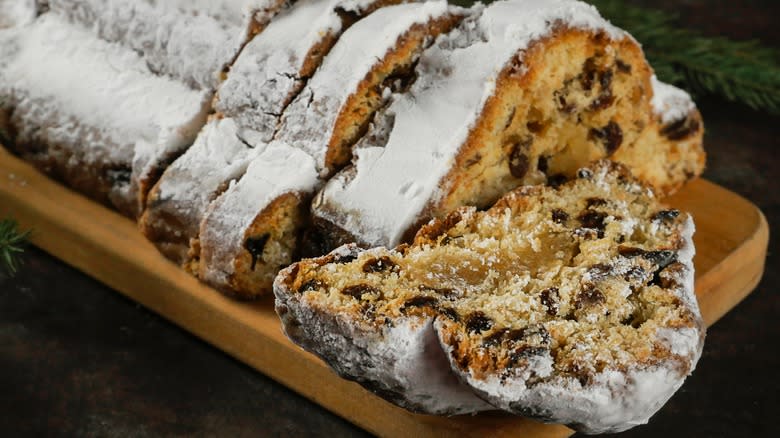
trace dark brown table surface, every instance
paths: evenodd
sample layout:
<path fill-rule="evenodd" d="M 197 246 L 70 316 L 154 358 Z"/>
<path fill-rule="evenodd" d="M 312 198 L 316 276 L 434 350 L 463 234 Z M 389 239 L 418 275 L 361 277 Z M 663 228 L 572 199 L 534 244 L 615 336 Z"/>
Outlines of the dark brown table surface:
<path fill-rule="evenodd" d="M 227 436 L 362 436 L 368 434 L 296 394 L 38 249 L 32 248 L 24 256 L 24 267 L 14 279 L 0 273 L 0 435 L 5 436 L 155 436 L 166 435 Z M 772 233 L 766 272 L 757 290 L 709 330 L 704 353 L 695 373 L 648 425 L 635 428 L 622 436 L 725 436 L 780 436 L 780 423 L 775 415 L 780 414 L 780 295 L 780 273 L 777 262 L 780 240 Z M 780 119 L 715 99 L 699 100 L 707 127 L 706 144 L 710 156 L 705 177 L 745 196 L 763 209 L 773 231 L 780 222 Z M 761 39 L 767 44 L 780 48 L 780 1 L 687 1 L 635 1 L 639 3 L 679 11 L 685 24 L 711 35 Z"/>

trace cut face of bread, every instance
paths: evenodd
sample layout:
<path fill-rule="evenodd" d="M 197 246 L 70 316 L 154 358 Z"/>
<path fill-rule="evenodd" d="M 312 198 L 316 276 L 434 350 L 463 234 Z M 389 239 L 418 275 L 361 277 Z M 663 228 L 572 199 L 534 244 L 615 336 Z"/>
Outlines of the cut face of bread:
<path fill-rule="evenodd" d="M 319 294 L 318 287 L 329 287 L 312 275 L 302 282 L 298 281 L 299 268 L 309 269 L 308 260 L 283 270 L 277 278 L 274 288 L 276 295 L 276 310 L 282 321 L 285 334 L 303 348 L 318 355 L 342 376 L 355 381 L 384 398 L 413 412 L 443 415 L 472 414 L 476 412 L 497 409 L 481 399 L 453 373 L 433 327 L 435 314 L 422 303 L 404 308 L 405 317 L 384 323 L 381 315 L 375 314 L 374 300 L 380 296 L 369 289 L 361 291 L 359 286 L 345 289 L 346 293 L 355 293 L 361 301 L 361 293 L 365 292 L 366 302 L 340 303 L 336 296 L 331 304 L 320 303 L 298 294 Z M 361 254 L 356 246 L 345 246 L 314 262 L 326 269 L 329 263 L 351 263 Z M 363 319 L 357 314 L 370 316 Z M 320 301 L 329 301 L 326 296 Z M 367 256 L 366 261 L 375 260 Z"/>
<path fill-rule="evenodd" d="M 14 151 L 46 172 L 93 198 L 112 205 L 125 215 L 135 218 L 139 214 L 147 193 L 167 164 L 189 146 L 205 121 L 209 95 L 207 91 L 195 91 L 180 82 L 152 74 L 143 59 L 124 46 L 99 40 L 88 31 L 72 25 L 56 15 L 49 13 L 38 18 L 33 24 L 0 32 L 0 121 L 4 126 L 0 127 Z"/>
<path fill-rule="evenodd" d="M 644 422 L 672 395 L 696 365 L 702 347 L 704 328 L 693 291 L 693 222 L 687 214 L 663 206 L 621 166 L 603 161 L 579 171 L 579 178 L 555 188 L 545 186 L 523 187 L 507 195 L 485 213 L 466 207 L 421 228 L 413 243 L 390 250 L 379 248 L 362 251 L 351 245 L 324 257 L 300 262 L 281 272 L 275 283 L 277 308 L 290 338 L 322 357 L 347 378 L 360 380 L 351 363 L 341 363 L 345 343 L 361 352 L 361 370 L 404 359 L 375 356 L 370 351 L 384 351 L 382 347 L 403 342 L 393 334 L 394 327 L 410 327 L 404 336 L 414 337 L 427 330 L 434 330 L 454 372 L 481 397 L 497 408 L 547 421 L 564 423 L 586 432 L 619 431 Z M 405 386 L 390 372 L 368 385 L 382 389 L 377 393 L 395 401 L 418 390 Z"/>
<path fill-rule="evenodd" d="M 338 167 L 339 159 L 328 160 L 328 156 L 348 156 L 349 149 L 389 93 L 389 87 L 399 86 L 421 52 L 438 35 L 457 25 L 465 10 L 448 6 L 444 1 L 405 4 L 385 7 L 360 20 L 344 33 L 298 97 L 286 110 L 277 138 L 268 147 L 295 148 L 311 157 L 316 175 L 322 177 Z M 215 200 L 201 225 L 199 246 L 200 252 L 199 277 L 221 290 L 227 290 L 247 299 L 271 292 L 273 278 L 280 268 L 291 262 L 297 251 L 299 234 L 308 221 L 308 211 L 312 194 L 323 184 L 320 179 L 303 191 L 300 186 L 284 187 L 283 181 L 271 181 L 267 175 L 276 170 L 259 157 L 254 160 L 245 175 Z M 308 178 L 311 169 L 308 162 L 291 161 L 283 167 L 288 171 Z M 280 263 L 279 252 L 271 248 L 286 248 L 286 262 Z M 295 194 L 285 199 L 291 202 L 277 203 L 277 196 Z M 252 243 L 267 239 L 258 252 Z M 230 258 L 224 248 L 226 240 L 234 243 L 229 244 Z M 290 232 L 277 233 L 273 230 L 295 230 Z M 285 211 L 274 212 L 277 205 Z"/>
<path fill-rule="evenodd" d="M 611 158 L 628 166 L 637 177 L 644 181 L 652 181 L 657 192 L 661 194 L 669 194 L 674 192 L 690 179 L 701 174 L 704 170 L 706 155 L 703 148 L 703 123 L 700 115 L 689 95 L 676 87 L 663 83 L 652 77 L 653 97 L 652 102 L 653 118 L 649 127 L 642 132 L 636 142 L 618 150 Z"/>
<path fill-rule="evenodd" d="M 177 79 L 194 88 L 214 91 L 220 80 L 223 71 L 234 58 L 250 35 L 259 32 L 286 2 L 282 0 L 163 0 L 37 0 L 52 12 L 64 17 L 70 22 L 93 32 L 102 39 L 117 43 L 135 51 L 144 59 L 152 72 Z"/>
<path fill-rule="evenodd" d="M 407 93 L 396 95 L 386 110 L 375 119 L 375 130 L 381 134 L 368 133 L 355 150 L 354 165 L 333 178 L 314 200 L 313 215 L 321 239 L 342 235 L 335 243 L 357 242 L 364 246 L 393 245 L 409 240 L 418 226 L 433 217 L 440 217 L 463 205 L 489 206 L 507 191 L 524 184 L 539 184 L 573 176 L 577 169 L 599 158 L 612 157 L 644 137 L 653 124 L 651 71 L 636 41 L 601 18 L 593 8 L 581 2 L 512 0 L 492 3 L 475 20 L 466 20 L 460 28 L 423 53 L 416 70 L 417 80 Z M 677 172 L 667 164 L 678 158 L 700 160 L 696 156 L 665 154 L 655 149 L 664 171 Z M 652 186 L 667 187 L 666 174 L 644 173 Z M 638 159 L 631 162 L 641 168 L 643 163 Z M 680 172 L 682 181 L 692 175 Z M 683 166 L 698 171 L 695 166 Z"/>
<path fill-rule="evenodd" d="M 191 267 L 200 277 L 221 291 L 239 298 L 251 298 L 260 294 L 264 287 L 269 289 L 277 272 L 292 261 L 296 253 L 298 237 L 305 222 L 305 208 L 312 191 L 319 183 L 313 159 L 304 152 L 281 142 L 272 142 L 263 148 L 239 182 L 233 184 L 210 205 L 202 222 L 197 247 L 192 248 L 193 263 Z"/>
<path fill-rule="evenodd" d="M 343 31 L 359 18 L 388 2 L 373 0 L 346 2 L 339 0 L 302 0 L 278 14 L 265 29 L 246 45 L 231 68 L 215 99 L 215 107 L 218 113 L 200 133 L 194 145 L 168 168 L 150 194 L 150 200 L 140 222 L 142 231 L 168 258 L 197 270 L 197 251 L 190 252 L 190 241 L 198 237 L 200 224 L 210 203 L 234 181 L 242 176 L 253 159 L 265 148 L 276 132 L 278 119 L 291 99 L 295 97 Z"/>

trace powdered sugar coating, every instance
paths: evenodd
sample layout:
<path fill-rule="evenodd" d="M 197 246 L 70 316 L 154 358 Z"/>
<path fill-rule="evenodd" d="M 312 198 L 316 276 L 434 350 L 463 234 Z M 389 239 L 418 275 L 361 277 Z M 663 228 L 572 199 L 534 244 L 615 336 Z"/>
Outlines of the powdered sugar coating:
<path fill-rule="evenodd" d="M 259 213 L 274 200 L 287 193 L 308 193 L 314 190 L 319 183 L 313 159 L 302 151 L 279 141 L 274 141 L 268 144 L 261 144 L 257 147 L 262 148 L 247 169 L 244 175 L 240 180 L 232 182 L 228 189 L 212 203 L 203 219 L 200 231 L 200 243 L 201 247 L 200 276 L 206 282 L 219 285 L 226 284 L 229 277 L 234 271 L 235 258 L 242 251 L 245 238 L 244 234 Z"/>
<path fill-rule="evenodd" d="M 252 138 L 248 140 L 240 136 L 235 120 L 227 119 L 213 119 L 206 124 L 199 134 L 194 144 L 166 170 L 155 189 L 155 205 L 150 206 L 150 211 L 165 210 L 167 215 L 175 215 L 183 227 L 175 232 L 190 237 L 196 237 L 203 217 L 209 204 L 218 194 L 218 190 L 222 185 L 242 176 L 252 159 L 262 152 L 265 145 L 260 141 Z M 260 147 L 249 147 L 248 144 L 256 144 Z"/>
<path fill-rule="evenodd" d="M 678 251 L 677 259 L 686 267 L 682 270 L 671 274 L 663 273 L 671 279 L 681 286 L 679 286 L 677 295 L 694 314 L 699 315 L 701 314 L 695 294 L 694 282 L 695 276 L 693 261 L 695 254 L 695 247 L 693 243 L 693 236 L 695 232 L 695 225 L 692 217 L 688 216 L 684 227 L 681 233 L 682 235 L 684 244 Z M 701 340 L 703 344 L 703 337 Z"/>
<path fill-rule="evenodd" d="M 660 81 L 653 75 L 651 79 L 653 90 L 653 96 L 651 104 L 655 113 L 660 117 L 663 124 L 671 123 L 687 117 L 689 113 L 696 109 L 695 104 L 688 93 L 683 90 Z"/>
<path fill-rule="evenodd" d="M 98 40 L 89 32 L 69 24 L 54 14 L 45 14 L 30 26 L 9 31 L 0 35 L 0 93 L 14 109 L 15 116 L 21 119 L 18 138 L 23 141 L 42 141 L 66 147 L 83 163 L 102 163 L 132 167 L 132 186 L 117 187 L 122 197 L 140 197 L 137 186 L 150 177 L 160 164 L 189 145 L 204 122 L 209 93 L 194 91 L 179 82 L 154 75 L 148 69 L 144 60 L 132 51 L 118 45 Z"/>
<path fill-rule="evenodd" d="M 559 423 L 564 422 L 581 432 L 588 433 L 602 433 L 623 431 L 646 422 L 668 399 L 679 387 L 683 381 L 675 371 L 661 367 L 651 369 L 633 370 L 627 373 L 609 371 L 599 374 L 591 385 L 583 387 L 574 379 L 558 379 L 535 385 L 530 390 L 521 379 L 502 382 L 499 377 L 493 377 L 485 381 L 468 381 L 476 390 L 482 392 L 491 403 L 506 410 L 519 409 L 511 403 L 537 407 L 527 409 L 526 414 L 546 421 Z"/>
<path fill-rule="evenodd" d="M 21 26 L 32 22 L 35 18 L 37 11 L 36 0 L 0 0 L 0 30 L 7 28 Z"/>
<path fill-rule="evenodd" d="M 476 19 L 465 21 L 459 29 L 438 40 L 436 44 L 423 53 L 417 68 L 418 79 L 409 92 L 395 97 L 383 116 L 391 120 L 393 127 L 386 144 L 364 143 L 355 160 L 355 173 L 332 180 L 317 199 L 316 214 L 361 238 L 367 244 L 393 246 L 400 242 L 403 234 L 416 220 L 428 203 L 435 202 L 440 182 L 450 169 L 454 158 L 469 134 L 488 99 L 493 95 L 498 74 L 512 57 L 523 52 L 530 43 L 551 33 L 556 22 L 564 22 L 569 27 L 604 31 L 613 39 L 625 38 L 626 34 L 603 20 L 592 6 L 574 1 L 511 0 L 493 3 Z"/>
<path fill-rule="evenodd" d="M 285 112 L 277 138 L 302 149 L 315 158 L 320 173 L 325 174 L 332 170 L 326 168 L 325 158 L 336 121 L 349 98 L 378 61 L 383 59 L 388 51 L 394 47 L 398 38 L 416 24 L 422 24 L 451 12 L 445 1 L 432 1 L 384 7 L 349 28 L 322 63 L 320 68 Z"/>
<path fill-rule="evenodd" d="M 282 0 L 225 0 L 209 1 L 167 0 L 163 1 L 143 0 L 130 1 L 122 0 L 46 0 L 51 11 L 65 17 L 70 21 L 93 31 L 101 38 L 121 44 L 140 53 L 153 72 L 172 76 L 197 89 L 214 90 L 219 81 L 219 76 L 224 67 L 235 57 L 247 37 L 254 20 L 263 26 L 281 5 Z"/>
<path fill-rule="evenodd" d="M 450 415 L 472 413 L 494 409 L 475 395 L 467 386 L 460 382 L 450 369 L 433 329 L 433 318 L 411 318 L 395 321 L 393 327 L 384 327 L 379 331 L 362 325 L 343 314 L 334 314 L 301 296 L 289 290 L 284 280 L 290 275 L 290 267 L 281 272 L 274 284 L 276 310 L 281 318 L 285 334 L 301 346 L 319 355 L 342 376 L 355 380 L 410 410 L 428 413 Z M 355 249 L 345 246 L 333 252 L 351 253 Z"/>
<path fill-rule="evenodd" d="M 302 77 L 302 70 L 312 50 L 326 39 L 336 37 L 342 32 L 343 24 L 337 9 L 362 16 L 362 11 L 373 4 L 376 0 L 364 0 L 346 3 L 341 0 L 301 0 L 274 19 L 263 32 L 247 44 L 231 68 L 228 77 L 219 90 L 216 109 L 225 115 L 236 118 L 240 126 L 258 131 L 265 141 L 270 141 L 275 133 L 278 120 L 287 105 L 305 83 L 306 78 Z"/>
<path fill-rule="evenodd" d="M 245 47 L 219 90 L 216 106 L 223 120 L 211 122 L 200 135 L 196 144 L 167 170 L 158 184 L 159 203 L 151 208 L 147 218 L 152 227 L 165 226 L 165 221 L 157 223 L 153 216 L 173 217 L 186 228 L 174 231 L 190 238 L 197 237 L 203 217 L 209 204 L 226 185 L 242 176 L 252 160 L 265 150 L 275 131 L 278 118 L 285 106 L 288 95 L 294 95 L 305 80 L 297 76 L 304 63 L 309 62 L 307 55 L 329 31 L 337 36 L 342 23 L 336 11 L 340 1 L 304 0 L 283 12 Z M 366 0 L 360 5 L 366 5 L 376 0 Z"/>

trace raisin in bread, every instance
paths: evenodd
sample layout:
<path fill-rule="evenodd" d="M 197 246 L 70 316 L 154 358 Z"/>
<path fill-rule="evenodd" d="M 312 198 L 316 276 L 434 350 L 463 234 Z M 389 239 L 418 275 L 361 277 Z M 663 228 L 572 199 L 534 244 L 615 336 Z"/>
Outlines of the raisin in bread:
<path fill-rule="evenodd" d="M 620 431 L 647 421 L 675 391 L 694 368 L 703 348 L 704 327 L 693 290 L 693 223 L 689 215 L 663 205 L 621 165 L 603 160 L 579 171 L 579 178 L 559 186 L 526 186 L 509 193 L 484 213 L 466 206 L 421 228 L 411 245 L 363 250 L 348 244 L 321 258 L 304 260 L 283 270 L 275 281 L 276 308 L 290 339 L 325 359 L 340 374 L 361 383 L 387 399 L 423 412 L 460 412 L 478 408 L 459 395 L 448 398 L 459 387 L 442 387 L 437 380 L 415 379 L 419 375 L 440 375 L 452 369 L 477 395 L 497 408 L 551 422 L 564 423 L 584 432 Z M 444 351 L 448 370 L 424 368 L 444 366 L 431 349 Z"/>
<path fill-rule="evenodd" d="M 285 110 L 279 132 L 267 148 L 295 148 L 309 155 L 314 161 L 291 161 L 283 168 L 308 180 L 312 168 L 321 178 L 331 173 L 349 156 L 350 145 L 364 132 L 374 113 L 384 103 L 391 87 L 403 87 L 420 53 L 436 36 L 454 27 L 465 13 L 465 9 L 448 6 L 444 0 L 384 7 L 356 23 L 344 33 L 298 96 Z M 274 180 L 267 175 L 277 175 L 279 162 L 266 162 L 259 156 L 251 164 L 244 175 L 213 202 L 201 224 L 199 241 L 194 242 L 193 254 L 199 254 L 199 277 L 219 289 L 237 296 L 248 298 L 270 293 L 273 279 L 279 269 L 290 263 L 297 253 L 298 236 L 305 225 L 311 196 L 322 183 L 321 179 L 303 190 L 297 178 L 294 186 L 284 186 L 286 180 Z"/>
<path fill-rule="evenodd" d="M 399 94 L 375 122 L 374 127 L 355 149 L 354 164 L 332 179 L 313 202 L 315 232 L 310 235 L 314 253 L 354 241 L 366 246 L 395 245 L 412 237 L 418 226 L 433 217 L 440 217 L 463 205 L 489 206 L 509 190 L 522 184 L 538 184 L 572 175 L 593 160 L 613 156 L 641 140 L 664 167 L 678 159 L 699 159 L 701 147 L 691 156 L 667 153 L 663 149 L 675 149 L 676 143 L 657 148 L 645 132 L 654 126 L 652 73 L 636 40 L 602 19 L 593 7 L 577 1 L 508 0 L 494 2 L 424 53 L 415 72 L 418 78 L 406 94 Z M 699 167 L 683 165 L 694 173 L 679 172 L 668 175 L 643 174 L 654 187 L 667 187 L 701 172 Z M 641 159 L 631 163 L 642 168 Z"/>
<path fill-rule="evenodd" d="M 250 36 L 262 30 L 273 16 L 285 5 L 286 0 L 217 0 L 203 1 L 181 0 L 37 0 L 50 10 L 66 18 L 69 22 L 92 31 L 102 39 L 118 43 L 135 51 L 143 58 L 154 73 L 170 76 L 196 89 L 214 90 L 218 84 L 224 69 L 233 59 Z"/>
<path fill-rule="evenodd" d="M 140 222 L 141 230 L 167 257 L 197 273 L 190 251 L 190 241 L 197 238 L 200 225 L 209 204 L 233 181 L 241 177 L 249 165 L 276 133 L 279 116 L 320 64 L 323 57 L 338 38 L 354 21 L 388 2 L 384 0 L 345 1 L 341 0 L 302 0 L 278 14 L 269 24 L 244 47 L 218 91 L 214 104 L 217 113 L 199 135 L 194 145 L 168 168 L 150 194 L 150 199 Z"/>
<path fill-rule="evenodd" d="M 0 33 L 0 130 L 9 148 L 47 173 L 63 181 L 83 193 L 113 206 L 126 215 L 134 218 L 139 214 L 147 193 L 167 164 L 189 146 L 205 121 L 209 97 L 209 92 L 193 90 L 180 82 L 153 74 L 144 59 L 126 47 L 100 40 L 89 31 L 71 24 L 56 14 L 46 13 L 27 26 L 12 28 Z"/>

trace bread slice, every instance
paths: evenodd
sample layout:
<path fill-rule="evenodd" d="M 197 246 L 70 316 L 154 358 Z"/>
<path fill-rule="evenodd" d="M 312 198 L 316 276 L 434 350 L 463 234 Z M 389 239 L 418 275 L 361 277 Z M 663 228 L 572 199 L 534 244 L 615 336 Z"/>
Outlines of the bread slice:
<path fill-rule="evenodd" d="M 315 188 L 321 186 L 314 161 L 308 154 L 283 142 L 275 141 L 258 148 L 259 152 L 241 179 L 231 184 L 208 208 L 200 227 L 198 239 L 193 239 L 187 269 L 222 292 L 237 298 L 250 299 L 269 292 L 274 278 L 278 271 L 292 262 L 297 255 L 297 244 L 301 231 L 306 225 L 305 209 Z"/>
<path fill-rule="evenodd" d="M 315 232 L 310 243 L 321 250 L 352 241 L 365 246 L 394 245 L 410 239 L 421 224 L 434 217 L 441 217 L 463 205 L 489 206 L 506 192 L 522 184 L 539 184 L 573 176 L 577 169 L 598 158 L 626 156 L 637 142 L 643 141 L 642 151 L 655 156 L 653 162 L 667 173 L 637 171 L 657 188 L 674 187 L 701 171 L 701 166 L 682 163 L 678 168 L 671 165 L 677 159 L 704 161 L 700 145 L 687 155 L 671 153 L 680 143 L 670 139 L 656 148 L 651 132 L 655 118 L 651 104 L 653 93 L 650 69 L 637 42 L 601 18 L 593 7 L 577 1 L 552 1 L 511 0 L 493 2 L 476 18 L 467 22 L 423 54 L 415 74 L 419 77 L 407 93 L 397 95 L 384 113 L 376 118 L 374 130 L 356 147 L 354 164 L 332 179 L 313 202 Z M 641 170 L 645 164 L 639 159 L 624 159 Z"/>
<path fill-rule="evenodd" d="M 117 43 L 137 52 L 147 63 L 152 72 L 174 78 L 193 88 L 214 91 L 220 81 L 224 70 L 233 60 L 243 45 L 253 35 L 261 31 L 271 19 L 287 2 L 283 0 L 212 0 L 208 1 L 174 0 L 37 0 L 54 13 L 64 17 L 70 22 L 93 32 L 102 39 Z"/>
<path fill-rule="evenodd" d="M 527 186 L 510 193 L 484 213 L 467 206 L 422 227 L 411 245 L 361 250 L 354 245 L 344 246 L 321 258 L 304 260 L 281 271 L 275 282 L 276 308 L 290 339 L 326 360 L 342 376 L 355 380 L 401 406 L 424 412 L 460 412 L 481 408 L 450 394 L 457 388 L 414 378 L 419 375 L 440 375 L 452 369 L 477 395 L 497 408 L 549 422 L 565 423 L 585 433 L 619 431 L 644 422 L 672 395 L 695 366 L 702 349 L 704 327 L 693 291 L 693 222 L 688 214 L 664 206 L 620 165 L 605 160 L 579 171 L 577 179 L 557 187 Z M 444 353 L 449 363 L 426 359 Z"/>
<path fill-rule="evenodd" d="M 196 91 L 177 81 L 150 73 L 144 59 L 125 47 L 97 39 L 92 33 L 69 23 L 57 15 L 47 12 L 29 26 L 0 30 L 0 131 L 12 150 L 44 171 L 97 200 L 110 204 L 129 217 L 136 218 L 149 190 L 167 164 L 189 146 L 205 121 L 210 94 L 206 91 Z"/>
<path fill-rule="evenodd" d="M 295 5 L 280 12 L 266 28 L 246 45 L 231 68 L 215 99 L 215 107 L 218 112 L 200 134 L 194 145 L 168 168 L 150 194 L 150 201 L 140 221 L 141 230 L 166 256 L 197 271 L 190 253 L 191 239 L 197 239 L 200 226 L 209 204 L 235 180 L 242 176 L 251 162 L 275 135 L 280 115 L 321 63 L 323 57 L 342 33 L 357 19 L 392 1 L 384 0 L 362 0 L 357 2 L 340 0 L 300 0 Z"/>
<path fill-rule="evenodd" d="M 324 177 L 336 169 L 348 155 L 352 143 L 364 132 L 374 113 L 385 101 L 392 87 L 403 87 L 419 54 L 438 35 L 454 27 L 467 11 L 461 8 L 450 7 L 443 1 L 389 5 L 359 21 L 344 33 L 296 99 L 286 109 L 276 139 L 268 147 L 296 148 L 312 157 L 315 174 Z M 268 174 L 276 174 L 277 168 L 257 157 L 245 175 L 215 200 L 201 225 L 199 242 L 193 253 L 200 249 L 199 277 L 219 289 L 245 299 L 271 292 L 273 278 L 281 268 L 292 261 L 298 250 L 298 236 L 305 225 L 311 196 L 323 181 L 318 181 L 303 191 L 299 185 L 284 188 L 283 181 L 269 181 Z M 307 178 L 312 168 L 307 162 L 289 162 L 284 168 Z"/>
<path fill-rule="evenodd" d="M 150 192 L 143 215 L 139 218 L 139 227 L 144 235 L 169 259 L 186 267 L 192 259 L 190 252 L 190 241 L 197 238 L 202 220 L 210 203 L 236 179 L 242 176 L 252 159 L 264 150 L 265 144 L 254 131 L 242 131 L 236 123 L 235 119 L 213 116 L 199 133 L 193 145 L 167 168 L 160 179 Z"/>

